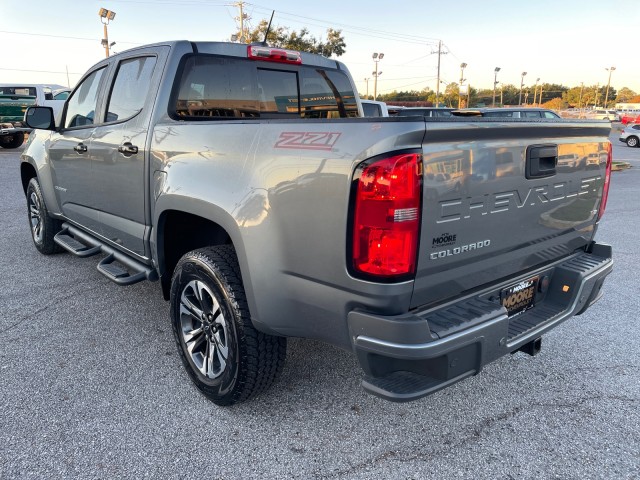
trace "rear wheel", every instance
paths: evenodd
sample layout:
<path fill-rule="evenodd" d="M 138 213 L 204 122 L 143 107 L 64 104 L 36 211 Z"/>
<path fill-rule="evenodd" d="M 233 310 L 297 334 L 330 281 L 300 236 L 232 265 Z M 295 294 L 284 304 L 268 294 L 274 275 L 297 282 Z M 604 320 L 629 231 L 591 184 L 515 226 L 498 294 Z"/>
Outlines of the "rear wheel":
<path fill-rule="evenodd" d="M 41 253 L 46 255 L 63 251 L 62 247 L 55 243 L 54 236 L 61 230 L 61 221 L 50 217 L 42 194 L 40 186 L 36 178 L 32 178 L 29 182 L 26 194 L 27 198 L 28 216 L 32 239 L 35 246 Z"/>
<path fill-rule="evenodd" d="M 286 354 L 286 339 L 265 334 L 255 329 L 252 324 L 236 255 L 233 247 L 227 245 L 199 249 L 185 254 L 176 267 L 171 284 L 171 317 L 173 330 L 181 358 L 189 376 L 199 390 L 217 405 L 225 406 L 245 401 L 264 391 L 274 382 L 284 365 Z"/>
<path fill-rule="evenodd" d="M 626 142 L 627 146 L 632 147 L 638 147 L 639 141 L 638 137 L 632 136 L 631 136 L 627 138 Z"/>
<path fill-rule="evenodd" d="M 0 147 L 8 149 L 14 149 L 20 147 L 24 142 L 25 137 L 24 133 L 20 132 L 12 135 L 6 136 L 0 136 Z"/>

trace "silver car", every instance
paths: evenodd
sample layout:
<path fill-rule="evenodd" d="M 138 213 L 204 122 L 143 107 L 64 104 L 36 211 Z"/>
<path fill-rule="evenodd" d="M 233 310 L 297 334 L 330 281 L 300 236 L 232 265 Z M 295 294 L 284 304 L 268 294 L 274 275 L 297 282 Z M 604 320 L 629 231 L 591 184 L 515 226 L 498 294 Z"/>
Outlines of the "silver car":
<path fill-rule="evenodd" d="M 630 147 L 638 147 L 640 144 L 640 124 L 634 124 L 630 125 L 627 125 L 623 130 L 620 136 L 619 141 L 626 143 Z"/>

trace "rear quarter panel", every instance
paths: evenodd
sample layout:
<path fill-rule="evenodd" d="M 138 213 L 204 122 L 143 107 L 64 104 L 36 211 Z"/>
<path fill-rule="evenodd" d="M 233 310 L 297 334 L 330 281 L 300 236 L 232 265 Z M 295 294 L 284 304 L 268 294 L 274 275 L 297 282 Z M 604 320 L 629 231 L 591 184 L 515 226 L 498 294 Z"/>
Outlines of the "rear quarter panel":
<path fill-rule="evenodd" d="M 318 338 L 346 347 L 350 346 L 346 324 L 346 312 L 361 305 L 373 310 L 400 312 L 408 307 L 413 282 L 391 285 L 381 285 L 351 278 L 346 268 L 349 204 L 352 174 L 357 164 L 368 158 L 388 152 L 420 148 L 424 134 L 424 121 L 405 119 L 356 119 L 324 121 L 225 121 L 158 124 L 154 129 L 151 156 L 156 178 L 156 200 L 152 213 L 155 223 L 164 210 L 184 209 L 214 221 L 227 230 L 237 251 L 254 322 L 266 330 L 286 335 Z"/>

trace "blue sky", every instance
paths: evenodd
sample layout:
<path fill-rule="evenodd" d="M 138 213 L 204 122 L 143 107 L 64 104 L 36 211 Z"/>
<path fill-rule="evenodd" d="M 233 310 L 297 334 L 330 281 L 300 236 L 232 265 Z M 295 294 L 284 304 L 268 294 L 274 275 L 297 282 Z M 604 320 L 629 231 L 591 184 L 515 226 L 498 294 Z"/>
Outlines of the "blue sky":
<path fill-rule="evenodd" d="M 441 57 L 441 79 L 445 82 L 460 81 L 460 63 L 468 63 L 464 76 L 476 88 L 492 88 L 495 67 L 501 67 L 498 81 L 519 86 L 522 72 L 526 70 L 525 85 L 532 85 L 538 77 L 541 82 L 560 83 L 568 86 L 606 84 L 608 79 L 607 67 L 616 66 L 610 81 L 615 88 L 628 87 L 640 93 L 640 64 L 637 59 L 637 40 L 640 29 L 640 0 L 538 0 L 534 2 L 513 0 L 401 1 L 394 2 L 257 0 L 244 5 L 250 24 L 255 26 L 275 9 L 274 24 L 298 30 L 306 26 L 315 37 L 324 37 L 327 27 L 342 29 L 348 52 L 339 59 L 348 66 L 361 93 L 366 91 L 364 78 L 371 78 L 374 64 L 371 58 L 373 51 L 386 54 L 379 64 L 378 91 L 436 89 L 437 63 L 437 42 L 442 40 L 446 54 Z M 115 11 L 116 16 L 109 26 L 109 40 L 116 43 L 112 50 L 121 51 L 138 45 L 175 39 L 226 41 L 235 30 L 238 10 L 232 3 L 215 0 L 110 0 L 58 1 L 30 0 L 23 8 L 16 1 L 0 0 L 0 82 L 50 83 L 67 84 L 67 70 L 70 84 L 75 84 L 85 70 L 105 56 L 101 46 L 102 28 L 98 14 L 100 6 Z M 369 91 L 373 94 L 373 84 L 370 80 Z"/>

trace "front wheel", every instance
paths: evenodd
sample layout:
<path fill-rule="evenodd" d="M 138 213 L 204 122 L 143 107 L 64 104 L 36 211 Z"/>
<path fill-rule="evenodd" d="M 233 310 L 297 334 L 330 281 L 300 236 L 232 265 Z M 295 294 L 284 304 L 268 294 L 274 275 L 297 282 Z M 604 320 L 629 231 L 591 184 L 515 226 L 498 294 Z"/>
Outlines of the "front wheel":
<path fill-rule="evenodd" d="M 171 318 L 174 335 L 183 364 L 192 381 L 201 392 L 216 404 L 224 406 L 246 401 L 264 391 L 274 382 L 284 365 L 286 354 L 286 339 L 265 334 L 255 329 L 252 324 L 236 255 L 232 245 L 201 248 L 185 254 L 176 266 L 171 285 Z"/>
<path fill-rule="evenodd" d="M 0 136 L 0 147 L 8 149 L 14 149 L 20 147 L 24 142 L 25 136 L 23 132 L 19 132 L 12 135 L 6 136 Z"/>
<path fill-rule="evenodd" d="M 639 143 L 639 141 L 638 137 L 631 136 L 627 138 L 626 142 L 627 146 L 632 147 L 637 147 Z"/>
<path fill-rule="evenodd" d="M 61 230 L 61 222 L 49 216 L 48 212 L 40 186 L 36 178 L 32 178 L 29 182 L 26 192 L 29 224 L 34 245 L 40 253 L 47 255 L 63 251 L 62 247 L 55 243 L 54 236 Z"/>

